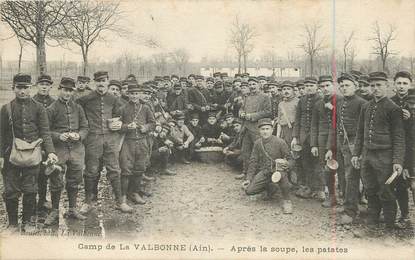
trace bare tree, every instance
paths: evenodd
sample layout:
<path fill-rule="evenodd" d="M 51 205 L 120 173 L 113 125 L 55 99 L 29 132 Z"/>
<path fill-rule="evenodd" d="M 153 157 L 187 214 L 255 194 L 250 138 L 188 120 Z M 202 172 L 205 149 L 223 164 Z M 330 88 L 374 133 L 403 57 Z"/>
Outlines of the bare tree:
<path fill-rule="evenodd" d="M 81 50 L 83 61 L 83 74 L 86 75 L 88 68 L 88 55 L 94 43 L 98 41 L 105 41 L 104 34 L 108 32 L 112 32 L 119 36 L 125 36 L 128 32 L 118 24 L 122 16 L 119 6 L 119 2 L 105 1 L 97 1 L 85 0 L 73 2 L 73 7 L 70 13 L 66 18 L 64 23 L 53 32 L 55 38 L 62 40 L 68 40 L 78 46 Z"/>
<path fill-rule="evenodd" d="M 255 28 L 246 23 L 241 23 L 237 15 L 236 16 L 231 28 L 230 42 L 232 47 L 234 48 L 237 54 L 238 62 L 238 73 L 240 73 L 243 63 L 244 72 L 248 71 L 247 70 L 247 66 L 248 56 L 252 51 L 254 47 L 253 41 L 258 35 Z"/>
<path fill-rule="evenodd" d="M 273 73 L 273 77 L 275 77 L 275 69 L 278 65 L 279 58 L 274 50 L 267 50 L 269 51 L 265 51 L 261 58 L 261 61 L 268 65 L 272 69 Z"/>
<path fill-rule="evenodd" d="M 349 49 L 348 57 L 349 59 L 349 70 L 352 70 L 354 68 L 354 64 L 357 54 L 356 50 L 354 46 L 351 46 Z"/>
<path fill-rule="evenodd" d="M 157 72 L 163 74 L 166 72 L 167 68 L 167 59 L 168 55 L 164 53 L 160 53 L 152 56 L 155 68 L 156 68 Z"/>
<path fill-rule="evenodd" d="M 187 51 L 184 49 L 177 49 L 172 52 L 169 55 L 171 59 L 175 65 L 179 72 L 179 73 L 184 75 L 186 72 L 186 68 L 188 64 L 189 59 L 189 55 Z"/>
<path fill-rule="evenodd" d="M 351 45 L 354 35 L 354 31 L 352 31 L 349 36 L 344 39 L 343 46 L 343 60 L 344 58 L 343 65 L 343 71 L 347 71 L 347 60 L 350 56 L 351 49 L 354 47 L 352 46 Z M 354 53 L 354 48 L 353 51 Z"/>
<path fill-rule="evenodd" d="M 304 51 L 308 57 L 310 66 L 310 75 L 312 76 L 314 73 L 314 64 L 316 56 L 324 49 L 325 49 L 324 43 L 324 39 L 320 36 L 321 25 L 319 23 L 315 22 L 313 23 L 304 25 L 304 41 L 300 46 Z"/>
<path fill-rule="evenodd" d="M 0 16 L 2 21 L 8 24 L 19 39 L 22 39 L 31 43 L 36 47 L 36 70 L 37 74 L 45 73 L 47 69 L 46 64 L 46 46 L 47 40 L 53 40 L 50 34 L 51 30 L 60 25 L 67 16 L 72 7 L 70 3 L 63 1 L 5 1 L 0 4 Z"/>
<path fill-rule="evenodd" d="M 380 27 L 378 22 L 376 21 L 373 26 L 372 37 L 368 39 L 374 43 L 373 47 L 373 51 L 372 54 L 374 54 L 378 56 L 382 64 L 382 70 L 386 71 L 387 67 L 387 60 L 389 56 L 398 54 L 397 53 L 397 52 L 391 50 L 391 48 L 390 44 L 395 40 L 396 40 L 396 29 L 393 25 L 389 25 L 388 31 L 382 31 Z"/>

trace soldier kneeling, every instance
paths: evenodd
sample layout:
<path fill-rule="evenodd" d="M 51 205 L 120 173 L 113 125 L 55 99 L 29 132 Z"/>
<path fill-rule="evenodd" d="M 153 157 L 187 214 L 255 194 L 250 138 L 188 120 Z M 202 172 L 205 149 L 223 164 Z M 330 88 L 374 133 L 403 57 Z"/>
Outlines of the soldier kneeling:
<path fill-rule="evenodd" d="M 292 205 L 289 193 L 290 189 L 288 177 L 288 165 L 289 149 L 287 144 L 281 139 L 273 135 L 272 136 L 273 126 L 270 118 L 266 118 L 259 120 L 258 124 L 261 138 L 255 141 L 249 162 L 249 165 L 247 173 L 247 181 L 244 182 L 245 191 L 247 195 L 253 195 L 258 194 L 264 191 L 270 192 L 272 188 L 274 181 L 278 183 L 282 192 L 283 200 L 283 214 L 292 214 Z M 281 176 L 279 180 L 272 180 L 272 175 L 275 170 L 278 170 Z M 279 169 L 282 164 L 282 169 Z"/>

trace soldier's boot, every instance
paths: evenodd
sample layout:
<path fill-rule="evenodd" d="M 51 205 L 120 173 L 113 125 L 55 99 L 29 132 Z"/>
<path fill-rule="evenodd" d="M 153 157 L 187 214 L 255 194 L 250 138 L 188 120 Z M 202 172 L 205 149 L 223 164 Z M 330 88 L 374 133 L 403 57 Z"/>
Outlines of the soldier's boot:
<path fill-rule="evenodd" d="M 95 183 L 95 180 L 93 179 L 85 178 L 85 199 L 84 203 L 79 211 L 80 214 L 84 215 L 88 214 L 91 210 L 92 209 L 93 197 L 93 191 Z"/>
<path fill-rule="evenodd" d="M 374 195 L 368 195 L 367 200 L 368 198 L 368 202 L 367 217 L 366 224 L 371 227 L 376 227 L 379 223 L 379 217 L 381 210 L 381 206 L 380 201 L 377 195 L 376 194 Z"/>
<path fill-rule="evenodd" d="M 69 209 L 64 215 L 65 218 L 70 218 L 80 220 L 85 220 L 87 217 L 83 215 L 76 209 L 77 205 L 77 200 L 78 190 L 77 186 L 76 188 L 72 187 L 73 188 L 68 187 L 67 190 L 68 199 L 69 203 Z"/>
<path fill-rule="evenodd" d="M 186 159 L 186 156 L 184 151 L 180 151 L 179 154 L 179 162 L 180 162 L 184 164 L 191 164 L 191 162 Z"/>
<path fill-rule="evenodd" d="M 19 232 L 18 221 L 18 200 L 17 198 L 15 199 L 7 199 L 5 200 L 7 215 L 8 213 L 8 224 L 6 232 L 3 232 L 3 234 L 10 235 L 14 234 Z"/>
<path fill-rule="evenodd" d="M 52 209 L 50 213 L 48 215 L 44 223 L 45 226 L 49 226 L 57 224 L 59 220 L 59 209 Z"/>
<path fill-rule="evenodd" d="M 36 223 L 32 221 L 32 217 L 35 213 L 35 209 L 34 205 L 36 204 L 36 193 L 27 193 L 23 195 L 23 226 L 24 232 L 29 233 L 34 233 L 38 231 L 36 227 Z"/>
<path fill-rule="evenodd" d="M 126 195 L 122 195 L 120 200 L 118 208 L 121 212 L 126 213 L 132 213 L 134 209 L 130 206 L 127 203 L 127 197 Z"/>
<path fill-rule="evenodd" d="M 383 213 L 385 221 L 385 224 L 387 231 L 392 231 L 398 229 L 402 229 L 405 227 L 401 225 L 398 225 L 394 222 L 396 221 L 397 209 L 396 201 L 394 200 L 392 201 L 382 201 L 383 209 Z"/>
<path fill-rule="evenodd" d="M 97 202 L 98 200 L 98 187 L 101 173 L 100 172 L 98 176 L 95 180 L 94 178 L 94 185 L 92 187 L 92 202 Z"/>
<path fill-rule="evenodd" d="M 145 181 L 153 181 L 156 179 L 153 177 L 147 176 L 144 172 L 142 175 L 142 179 Z"/>
<path fill-rule="evenodd" d="M 353 217 L 345 213 L 343 213 L 340 218 L 339 224 L 342 225 L 348 225 L 353 223 L 354 219 Z"/>
<path fill-rule="evenodd" d="M 326 198 L 325 192 L 323 191 L 318 191 L 314 194 L 316 195 L 314 196 L 316 200 L 321 201 L 319 202 L 324 202 Z"/>
<path fill-rule="evenodd" d="M 286 214 L 292 214 L 293 210 L 292 204 L 291 200 L 284 200 L 283 203 L 282 208 L 283 206 L 283 213 Z"/>
<path fill-rule="evenodd" d="M 128 196 L 128 197 L 133 203 L 138 204 L 142 204 L 140 205 L 146 204 L 146 200 L 145 200 L 141 197 L 139 193 L 133 192 L 135 193 L 130 193 Z"/>
<path fill-rule="evenodd" d="M 127 204 L 125 195 L 122 195 L 121 184 L 121 178 L 113 178 L 115 179 L 111 179 L 111 184 L 113 193 L 115 197 L 116 207 L 117 210 L 118 208 L 121 212 L 126 213 L 131 213 L 133 209 Z M 128 186 L 129 182 L 127 180 L 127 188 Z"/>
<path fill-rule="evenodd" d="M 176 175 L 176 173 L 166 168 L 165 169 L 161 169 L 160 171 L 160 175 L 166 175 L 171 176 Z"/>

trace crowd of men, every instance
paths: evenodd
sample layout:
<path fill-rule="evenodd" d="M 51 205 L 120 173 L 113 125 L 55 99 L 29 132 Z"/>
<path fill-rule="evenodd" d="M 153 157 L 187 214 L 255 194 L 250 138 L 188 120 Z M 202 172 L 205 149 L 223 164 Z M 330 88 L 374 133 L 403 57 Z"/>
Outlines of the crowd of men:
<path fill-rule="evenodd" d="M 68 205 L 64 217 L 84 220 L 97 201 L 100 174 L 104 171 L 113 191 L 116 208 L 123 213 L 132 213 L 134 209 L 131 204 L 144 204 L 151 193 L 144 187 L 158 175 L 176 175 L 169 167 L 172 163 L 190 164 L 198 160 L 197 151 L 209 147 L 221 147 L 227 163 L 241 172 L 235 178 L 242 181 L 242 186 L 248 196 L 263 193 L 270 199 L 278 188 L 282 194 L 282 206 L 284 214 L 293 214 L 290 192 L 301 198 L 319 200 L 325 208 L 343 207 L 338 224 L 351 224 L 359 215 L 359 203 L 367 204 L 367 225 L 378 225 L 382 213 L 387 228 L 391 230 L 403 227 L 409 220 L 409 189 L 415 190 L 414 161 L 415 119 L 415 94 L 410 73 L 403 71 L 396 73 L 391 81 L 384 72 L 373 72 L 367 75 L 357 71 L 342 73 L 337 79 L 329 75 L 307 77 L 303 80 L 278 82 L 264 76 L 252 77 L 247 73 L 237 74 L 232 78 L 225 73 L 218 72 L 207 78 L 200 75 L 155 77 L 153 81 L 139 83 L 133 74 L 121 81 L 111 79 L 105 70 L 94 73 L 92 82 L 87 76 L 79 76 L 77 80 L 67 77 L 60 79 L 57 99 L 50 96 L 53 83 L 49 75 L 40 75 L 36 82 L 37 94 L 31 97 L 32 77 L 26 74 L 14 75 L 12 88 L 16 97 L 0 109 L 0 156 L 2 160 L 3 194 L 8 216 L 9 230 L 15 232 L 19 230 L 18 205 L 22 193 L 22 231 L 36 232 L 36 221 L 48 226 L 58 223 L 62 190 L 66 190 Z M 14 161 L 15 153 L 34 152 L 39 145 L 42 151 L 42 162 L 34 165 Z M 78 190 L 82 183 L 85 190 L 85 202 L 78 208 Z"/>

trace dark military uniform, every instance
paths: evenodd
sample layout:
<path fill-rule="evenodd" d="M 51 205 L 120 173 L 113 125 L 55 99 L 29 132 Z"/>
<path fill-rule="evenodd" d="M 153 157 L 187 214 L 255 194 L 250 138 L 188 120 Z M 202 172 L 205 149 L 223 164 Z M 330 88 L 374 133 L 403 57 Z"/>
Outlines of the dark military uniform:
<path fill-rule="evenodd" d="M 90 88 L 86 88 L 82 90 L 78 89 L 76 89 L 74 95 L 73 93 L 73 98 L 75 101 L 80 98 L 84 96 L 88 95 L 92 92 L 93 92 Z"/>
<path fill-rule="evenodd" d="M 123 195 L 127 195 L 127 193 L 139 193 L 140 189 L 142 176 L 145 172 L 148 165 L 149 156 L 151 147 L 150 147 L 147 136 L 155 127 L 155 120 L 154 115 L 149 106 L 142 102 L 136 103 L 130 102 L 121 110 L 121 120 L 123 124 L 121 131 L 125 133 L 125 137 L 120 154 L 120 162 L 122 179 L 128 178 L 129 182 L 134 184 L 129 186 L 130 190 L 127 191 L 125 187 L 123 187 Z M 128 124 L 132 123 L 134 122 L 139 126 L 135 129 L 128 129 Z"/>
<path fill-rule="evenodd" d="M 261 138 L 255 141 L 251 156 L 247 174 L 247 178 L 250 182 L 245 191 L 247 195 L 252 195 L 257 194 L 269 188 L 269 185 L 272 185 L 271 178 L 272 173 L 276 170 L 275 163 L 275 159 L 288 159 L 289 155 L 289 149 L 287 144 L 281 139 L 273 135 L 267 139 Z M 279 183 L 284 200 L 289 200 L 289 186 L 288 175 L 282 172 L 282 177 Z"/>
<path fill-rule="evenodd" d="M 85 183 L 86 203 L 89 205 L 93 198 L 93 192 L 95 185 L 95 181 L 100 173 L 99 172 L 100 158 L 102 158 L 103 163 L 107 170 L 107 177 L 110 181 L 117 200 L 120 200 L 121 193 L 120 180 L 119 151 L 119 133 L 110 130 L 108 124 L 108 119 L 116 117 L 120 115 L 119 109 L 121 105 L 118 99 L 108 93 L 102 94 L 95 91 L 88 95 L 81 97 L 77 101 L 84 109 L 89 125 L 89 132 L 85 142 L 85 151 L 86 155 L 85 160 L 86 167 L 85 172 Z"/>
<path fill-rule="evenodd" d="M 412 160 L 413 156 L 413 152 L 414 148 L 409 144 L 413 143 L 411 131 L 412 131 L 413 119 L 414 116 L 411 112 L 411 118 L 403 121 L 404 128 L 405 132 L 405 138 L 406 148 L 404 160 L 403 168 L 408 170 L 410 177 L 415 175 L 413 167 L 411 166 L 413 162 Z M 398 179 L 396 189 L 396 194 L 398 203 L 402 218 L 406 218 L 409 213 L 409 195 L 408 190 L 409 186 L 407 181 L 403 179 L 402 174 Z M 411 111 L 411 110 L 407 101 L 408 95 L 401 97 L 396 95 L 391 98 L 392 101 L 402 109 L 407 109 L 405 110 Z"/>
<path fill-rule="evenodd" d="M 46 167 L 42 164 L 40 167 L 39 175 L 38 180 L 38 208 L 43 207 L 44 203 L 46 202 L 47 188 L 48 177 L 44 174 L 45 168 Z M 54 98 L 53 98 L 49 95 L 43 95 L 37 94 L 33 96 L 33 99 L 41 104 L 42 104 L 45 109 L 49 107 L 55 100 Z M 45 157 L 42 159 L 46 159 Z"/>
<path fill-rule="evenodd" d="M 242 107 L 240 108 L 239 113 L 245 113 L 251 116 L 250 120 L 243 119 L 243 123 L 242 130 L 243 128 L 242 152 L 244 163 L 244 173 L 247 173 L 250 157 L 254 143 L 259 137 L 259 131 L 257 127 L 257 123 L 259 119 L 265 118 L 270 116 L 271 110 L 271 102 L 270 97 L 263 93 L 252 93 L 244 99 Z"/>
<path fill-rule="evenodd" d="M 393 225 L 396 217 L 396 199 L 393 193 L 394 188 L 393 183 L 389 185 L 384 184 L 391 175 L 393 170 L 391 165 L 396 164 L 402 165 L 405 151 L 404 134 L 402 115 L 401 109 L 388 98 L 384 97 L 378 101 L 374 99 L 363 105 L 360 113 L 355 146 L 353 156 L 362 156 L 361 167 L 361 172 L 363 183 L 366 189 L 368 200 L 368 213 L 370 222 L 377 222 L 382 208 L 383 208 L 385 221 L 387 225 Z"/>
<path fill-rule="evenodd" d="M 84 111 L 80 105 L 71 100 L 67 102 L 62 99 L 58 99 L 48 108 L 48 112 L 51 134 L 59 161 L 58 163 L 65 169 L 66 167 L 66 172 L 56 171 L 49 175 L 50 181 L 50 188 L 52 196 L 52 207 L 58 209 L 59 203 L 60 193 L 64 186 L 63 174 L 65 174 L 66 183 L 65 187 L 68 195 L 70 209 L 76 208 L 76 203 L 79 185 L 82 181 L 82 173 L 84 165 L 85 151 L 84 147 L 82 143 L 85 140 L 88 133 L 88 123 Z M 77 141 L 69 140 L 65 142 L 59 139 L 62 133 L 78 133 L 81 138 Z M 57 203 L 58 205 L 53 205 Z"/>
<path fill-rule="evenodd" d="M 189 104 L 193 106 L 193 108 L 189 110 L 192 111 L 196 113 L 198 113 L 200 120 L 202 123 L 206 122 L 207 116 L 207 112 L 203 112 L 200 107 L 204 107 L 209 104 L 208 103 L 206 95 L 206 92 L 197 88 L 193 86 L 194 87 L 189 88 L 188 91 L 188 100 Z"/>
<path fill-rule="evenodd" d="M 344 206 L 345 212 L 348 216 L 355 217 L 358 211 L 360 174 L 357 169 L 352 166 L 351 161 L 352 153 L 354 148 L 358 119 L 362 107 L 367 101 L 356 95 L 345 97 L 337 102 L 337 119 L 336 128 L 331 128 L 328 148 L 336 151 L 336 159 L 339 164 L 338 175 L 343 175 L 345 178 L 345 187 L 341 187 L 344 194 Z M 337 139 L 335 147 L 334 138 Z M 329 185 L 329 191 L 331 192 Z"/>
<path fill-rule="evenodd" d="M 361 90 L 357 90 L 356 93 L 356 95 L 362 98 L 367 101 L 370 101 L 373 97 L 373 96 L 369 94 L 370 95 L 364 95 Z"/>
<path fill-rule="evenodd" d="M 13 140 L 12 129 L 9 120 L 9 114 L 6 107 L 8 105 L 3 105 L 0 114 L 0 149 L 1 154 L 0 157 L 4 158 L 3 178 L 4 188 L 3 197 L 5 201 L 10 225 L 17 226 L 18 202 L 19 197 L 23 192 L 23 222 L 28 223 L 33 215 L 36 203 L 36 195 L 38 191 L 38 177 L 40 165 L 29 167 L 21 167 L 11 164 L 9 161 Z M 29 142 L 33 142 L 39 138 L 43 139 L 42 147 L 46 154 L 55 153 L 49 129 L 49 123 L 46 110 L 42 105 L 30 98 L 24 99 L 16 98 L 10 102 L 13 122 L 14 136 Z"/>
<path fill-rule="evenodd" d="M 293 138 L 297 138 L 298 142 L 302 147 L 301 155 L 302 169 L 296 174 L 300 175 L 298 177 L 299 184 L 308 186 L 310 188 L 317 177 L 318 163 L 318 159 L 311 155 L 311 150 L 310 139 L 311 125 L 312 115 L 314 104 L 321 98 L 317 93 L 312 95 L 306 95 L 301 97 L 297 106 L 293 134 Z M 307 174 L 305 173 L 307 168 Z"/>
<path fill-rule="evenodd" d="M 342 99 L 337 96 L 325 96 L 325 97 L 317 101 L 314 106 L 313 111 L 311 124 L 311 128 L 310 143 L 311 147 L 317 147 L 318 149 L 319 166 L 318 171 L 322 173 L 315 177 L 315 183 L 314 187 L 317 188 L 317 191 L 324 191 L 324 182 L 329 189 L 330 194 L 334 194 L 334 186 L 335 180 L 332 173 L 325 170 L 326 161 L 325 160 L 325 155 L 329 147 L 329 133 L 330 129 L 334 127 L 333 124 L 333 116 L 336 113 L 335 102 L 340 99 Z M 342 192 L 344 192 L 344 175 L 338 174 L 339 183 L 342 188 Z M 326 105 L 331 105 L 332 109 L 327 108 Z"/>

